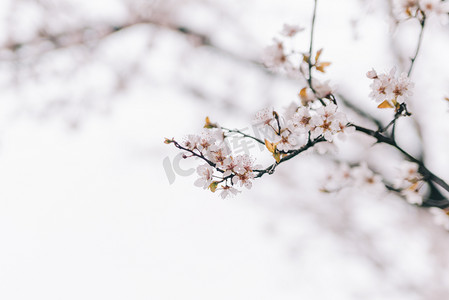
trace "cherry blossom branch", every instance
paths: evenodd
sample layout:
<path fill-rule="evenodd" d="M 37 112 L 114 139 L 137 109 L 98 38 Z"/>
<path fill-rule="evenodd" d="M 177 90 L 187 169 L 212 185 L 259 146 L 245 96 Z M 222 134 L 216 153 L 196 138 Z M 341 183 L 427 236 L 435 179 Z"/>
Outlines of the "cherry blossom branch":
<path fill-rule="evenodd" d="M 367 72 L 367 77 L 373 80 L 371 97 L 379 103 L 378 108 L 394 109 L 395 114 L 392 120 L 384 127 L 381 122 L 361 109 L 339 96 L 347 107 L 365 119 L 372 121 L 379 128 L 375 131 L 361 126 L 348 123 L 346 116 L 343 112 L 337 110 L 337 101 L 330 87 L 325 87 L 327 83 L 317 86 L 312 73 L 313 68 L 324 73 L 324 67 L 329 66 L 329 62 L 318 63 L 322 50 L 317 51 L 313 63 L 312 59 L 314 31 L 317 7 L 317 0 L 315 0 L 313 12 L 309 50 L 309 54 L 303 54 L 303 65 L 299 69 L 308 86 L 301 89 L 299 94 L 302 105 L 297 107 L 293 115 L 288 117 L 285 128 L 281 129 L 281 124 L 278 113 L 269 109 L 265 109 L 255 115 L 261 121 L 277 135 L 271 140 L 262 140 L 236 129 L 221 128 L 222 137 L 229 137 L 223 131 L 227 133 L 236 133 L 245 138 L 253 139 L 260 144 L 264 144 L 268 150 L 273 156 L 276 161 L 264 169 L 253 165 L 254 161 L 248 154 L 234 156 L 231 152 L 227 152 L 224 158 L 219 150 L 207 149 L 206 157 L 212 160 L 208 161 L 199 150 L 204 146 L 186 146 L 191 150 L 192 155 L 205 159 L 208 165 L 199 166 L 197 172 L 200 176 L 199 184 L 213 192 L 218 189 L 222 190 L 222 197 L 237 191 L 233 188 L 237 183 L 250 189 L 252 179 L 259 178 L 266 174 L 273 174 L 278 165 L 291 159 L 322 141 L 332 141 L 334 135 L 358 131 L 376 139 L 378 143 L 385 143 L 395 148 L 405 156 L 408 164 L 407 175 L 400 179 L 406 182 L 393 186 L 384 180 L 380 181 L 380 177 L 367 169 L 366 164 L 360 164 L 354 171 L 355 176 L 361 176 L 362 181 L 371 184 L 382 183 L 387 190 L 400 194 L 411 203 L 423 206 L 433 206 L 441 208 L 449 208 L 449 199 L 435 186 L 439 186 L 449 193 L 449 185 L 442 179 L 430 171 L 425 165 L 422 158 L 416 158 L 407 152 L 397 144 L 395 137 L 397 122 L 401 116 L 409 116 L 405 102 L 406 98 L 410 96 L 413 85 L 409 78 L 422 44 L 425 21 L 425 13 L 418 7 L 420 17 L 416 16 L 421 24 L 421 31 L 418 40 L 418 44 L 408 72 L 395 76 L 396 68 L 392 68 L 389 73 L 379 74 L 374 70 Z M 268 54 L 272 55 L 267 61 L 267 67 L 284 67 L 286 71 L 290 71 L 291 63 L 287 59 L 282 42 L 276 41 L 275 45 L 268 47 Z M 298 27 L 284 25 L 284 36 L 292 37 L 299 31 Z M 307 143 L 299 149 L 295 149 L 297 135 L 304 137 L 308 134 Z M 417 193 L 426 182 L 429 188 L 429 192 L 425 199 Z M 215 176 L 211 167 L 218 169 L 218 165 L 221 169 L 222 176 Z M 207 117 L 206 125 L 212 126 L 207 128 L 220 128 L 215 124 L 210 124 Z M 322 106 L 308 105 L 318 99 Z M 307 87 L 313 92 L 313 96 L 307 94 Z M 227 184 L 219 186 L 224 180 Z M 219 158 L 213 156 L 219 152 Z M 200 153 L 193 152 L 196 148 Z M 213 178 L 220 178 L 217 182 Z"/>
<path fill-rule="evenodd" d="M 320 142 L 327 141 L 321 136 L 313 140 L 311 140 L 309 135 L 309 138 L 307 144 L 298 149 L 292 150 L 287 151 L 289 152 L 281 152 L 286 155 L 277 162 L 274 163 L 266 168 L 262 170 L 254 170 L 254 172 L 258 173 L 254 178 L 259 178 L 266 174 L 273 174 L 275 170 L 278 165 L 295 157 L 301 153 L 309 149 L 315 145 Z M 219 127 L 228 132 L 232 132 L 237 133 L 241 135 L 246 138 L 252 139 L 256 141 L 261 144 L 265 145 L 265 142 L 255 137 L 240 131 L 241 130 L 233 129 L 233 130 L 223 127 Z M 204 156 L 200 156 L 194 152 L 181 146 L 177 143 L 175 143 L 175 146 L 180 149 L 186 150 L 191 153 L 192 153 L 196 156 L 206 160 L 211 166 L 216 167 L 216 164 L 208 160 Z M 233 178 L 228 176 L 224 179 Z"/>
<path fill-rule="evenodd" d="M 429 170 L 422 161 L 411 155 L 398 145 L 394 137 L 394 130 L 397 119 L 402 115 L 400 111 L 396 115 L 394 120 L 390 123 L 393 127 L 393 131 L 391 136 L 384 135 L 384 131 L 376 131 L 360 126 L 352 124 L 348 125 L 354 127 L 358 131 L 364 133 L 377 139 L 377 142 L 391 145 L 399 151 L 411 161 L 419 165 L 419 173 L 423 176 L 423 180 L 427 181 L 430 187 L 431 195 L 424 202 L 422 206 L 426 207 L 431 206 L 442 208 L 445 208 L 449 206 L 449 200 L 440 193 L 433 184 L 433 182 L 440 186 L 444 189 L 449 192 L 449 185 L 442 179 Z M 320 142 L 326 141 L 321 135 L 319 137 L 313 140 L 308 140 L 307 144 L 300 148 L 295 150 L 291 150 L 285 153 L 286 155 L 277 162 L 276 162 L 262 170 L 253 170 L 257 175 L 253 178 L 259 178 L 266 174 L 270 175 L 274 173 L 278 165 L 287 161 L 295 157 L 301 153 L 311 148 Z M 384 185 L 390 192 L 401 193 L 401 190 L 392 186 L 387 183 L 383 182 Z M 232 131 L 243 135 L 244 137 L 257 140 L 258 139 L 237 130 Z M 222 181 L 232 178 L 235 175 L 232 174 L 223 178 Z"/>

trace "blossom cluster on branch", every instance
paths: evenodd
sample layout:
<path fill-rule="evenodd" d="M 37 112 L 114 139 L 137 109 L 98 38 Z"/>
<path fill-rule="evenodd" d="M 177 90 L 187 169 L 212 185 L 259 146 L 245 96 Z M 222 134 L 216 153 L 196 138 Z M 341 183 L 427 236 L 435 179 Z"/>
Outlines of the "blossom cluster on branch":
<path fill-rule="evenodd" d="M 176 147 L 185 151 L 184 158 L 193 157 L 199 158 L 207 163 L 197 166 L 197 173 L 200 177 L 194 182 L 195 186 L 210 190 L 214 192 L 221 189 L 220 195 L 224 198 L 231 195 L 235 195 L 239 192 L 234 186 L 244 187 L 248 189 L 252 188 L 252 181 L 256 176 L 255 170 L 260 169 L 260 165 L 254 165 L 254 160 L 249 154 L 234 155 L 225 141 L 226 136 L 221 128 L 217 128 L 217 125 L 211 123 L 207 117 L 205 128 L 199 135 L 191 134 L 186 137 L 183 142 L 179 143 L 174 140 L 166 139 L 166 144 L 174 143 Z"/>
<path fill-rule="evenodd" d="M 322 190 L 326 192 L 334 192 L 350 187 L 370 186 L 380 190 L 395 192 L 412 204 L 425 207 L 429 206 L 449 210 L 449 200 L 442 191 L 449 192 L 449 185 L 426 167 L 422 159 L 414 157 L 398 145 L 395 136 L 396 124 L 400 118 L 412 116 L 407 107 L 407 101 L 413 94 L 412 90 L 415 84 L 411 80 L 410 75 L 421 45 L 423 31 L 427 14 L 436 13 L 446 10 L 446 3 L 439 1 L 411 1 L 401 2 L 401 8 L 409 17 L 419 19 L 421 30 L 415 54 L 411 59 L 408 71 L 398 72 L 395 66 L 388 72 L 380 73 L 373 69 L 365 75 L 372 80 L 370 97 L 376 102 L 381 109 L 391 109 L 394 113 L 393 119 L 385 126 L 381 126 L 381 122 L 359 110 L 354 111 L 360 115 L 376 121 L 378 129 L 369 129 L 350 122 L 338 103 L 341 99 L 329 84 L 329 80 L 318 80 L 332 63 L 320 60 L 324 49 L 313 51 L 313 40 L 316 6 L 317 0 L 315 0 L 314 14 L 312 20 L 310 43 L 307 51 L 298 51 L 289 47 L 294 43 L 286 42 L 295 38 L 304 31 L 303 27 L 296 25 L 284 25 L 279 37 L 274 39 L 274 44 L 265 49 L 263 59 L 266 66 L 272 70 L 301 79 L 303 83 L 298 92 L 298 100 L 292 103 L 282 115 L 271 106 L 258 111 L 253 118 L 253 124 L 257 124 L 264 133 L 263 138 L 252 136 L 236 129 L 229 129 L 222 127 L 206 118 L 205 131 L 198 135 L 190 135 L 180 144 L 174 139 L 165 139 L 167 144 L 172 144 L 185 152 L 184 158 L 195 157 L 206 162 L 197 168 L 199 179 L 195 180 L 195 185 L 214 192 L 220 189 L 222 198 L 241 192 L 237 189 L 241 187 L 251 188 L 253 180 L 267 174 L 272 174 L 277 166 L 295 157 L 320 143 L 333 143 L 336 136 L 343 138 L 356 132 L 367 135 L 375 139 L 377 143 L 383 143 L 391 146 L 404 156 L 404 161 L 398 167 L 398 172 L 395 183 L 389 183 L 379 174 L 370 169 L 367 163 L 363 161 L 352 165 L 342 162 L 339 168 L 328 177 Z M 235 133 L 246 139 L 251 139 L 262 145 L 272 156 L 274 160 L 272 164 L 264 168 L 258 164 L 248 155 L 235 155 L 226 142 L 230 133 Z"/>
<path fill-rule="evenodd" d="M 374 69 L 368 72 L 367 73 L 367 77 L 373 80 L 373 83 L 369 86 L 373 89 L 370 95 L 376 102 L 381 102 L 378 107 L 381 108 L 394 108 L 399 109 L 400 105 L 406 101 L 408 97 L 412 96 L 413 94 L 411 90 L 413 88 L 414 84 L 405 72 L 401 73 L 399 77 L 396 76 L 396 68 L 394 67 L 387 73 L 378 74 Z"/>

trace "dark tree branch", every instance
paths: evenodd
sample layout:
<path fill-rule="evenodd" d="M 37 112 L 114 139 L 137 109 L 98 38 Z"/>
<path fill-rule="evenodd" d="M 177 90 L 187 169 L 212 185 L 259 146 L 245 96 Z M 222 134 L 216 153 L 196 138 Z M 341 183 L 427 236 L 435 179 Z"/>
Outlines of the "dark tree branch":
<path fill-rule="evenodd" d="M 425 165 L 423 161 L 414 157 L 399 146 L 396 142 L 393 137 L 388 136 L 384 135 L 378 131 L 376 131 L 359 126 L 353 124 L 350 126 L 354 126 L 357 131 L 364 133 L 376 139 L 378 143 L 384 143 L 390 145 L 395 148 L 403 154 L 408 160 L 413 162 L 419 165 L 419 173 L 424 177 L 422 178 L 430 184 L 432 182 L 438 185 L 449 193 L 449 185 L 442 179 L 429 170 Z M 443 208 L 449 206 L 449 199 L 445 198 L 434 186 L 434 188 L 439 194 L 434 191 L 435 194 L 430 196 L 433 198 L 437 195 L 439 206 L 437 207 Z"/>

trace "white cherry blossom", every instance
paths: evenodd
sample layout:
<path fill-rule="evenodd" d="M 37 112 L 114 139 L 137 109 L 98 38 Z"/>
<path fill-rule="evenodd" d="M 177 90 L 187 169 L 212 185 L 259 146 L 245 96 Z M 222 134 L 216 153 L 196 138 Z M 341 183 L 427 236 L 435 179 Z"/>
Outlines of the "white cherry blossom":
<path fill-rule="evenodd" d="M 280 151 L 285 151 L 285 152 L 293 149 L 298 143 L 298 138 L 295 134 L 288 130 L 284 130 L 281 134 L 282 135 L 277 135 L 275 140 L 274 141 L 275 143 L 279 143 L 277 145 L 277 149 Z"/>
<path fill-rule="evenodd" d="M 224 160 L 222 165 L 225 172 L 223 173 L 223 177 L 225 177 L 229 176 L 234 172 L 238 165 L 237 164 L 231 155 L 230 157 L 228 157 Z"/>
<path fill-rule="evenodd" d="M 198 149 L 197 148 L 200 141 L 200 136 L 194 134 L 190 134 L 185 137 L 183 142 L 182 145 L 186 148 L 190 150 Z"/>
<path fill-rule="evenodd" d="M 224 163 L 230 154 L 230 152 L 228 148 L 226 147 L 218 147 L 216 150 L 208 152 L 208 157 L 212 162 L 216 163 L 218 167 L 224 166 L 223 165 Z"/>
<path fill-rule="evenodd" d="M 310 111 L 308 108 L 304 107 L 300 107 L 297 111 L 292 117 L 289 123 L 289 128 L 295 131 L 302 133 L 307 133 L 311 128 L 311 118 Z"/>
<path fill-rule="evenodd" d="M 444 210 L 436 207 L 432 207 L 429 209 L 430 213 L 434 216 L 434 219 L 435 223 L 439 225 L 444 227 L 447 230 L 449 230 L 449 220 L 448 213 L 447 209 Z"/>
<path fill-rule="evenodd" d="M 394 97 L 399 103 L 403 103 L 409 97 L 413 95 L 413 92 L 410 90 L 414 87 L 414 83 L 412 83 L 410 79 L 407 75 L 406 73 L 401 73 L 401 75 L 393 83 L 393 88 L 392 92 L 394 96 Z"/>
<path fill-rule="evenodd" d="M 236 195 L 241 192 L 235 188 L 231 186 L 226 185 L 219 188 L 221 190 L 220 195 L 223 199 L 224 199 L 231 196 L 231 197 Z"/>
<path fill-rule="evenodd" d="M 195 186 L 202 187 L 203 189 L 207 189 L 212 182 L 213 178 L 213 176 L 214 168 L 208 164 L 204 164 L 197 167 L 197 173 L 200 177 L 194 183 Z"/>
<path fill-rule="evenodd" d="M 315 139 L 322 135 L 327 141 L 333 141 L 333 134 L 338 131 L 338 126 L 335 121 L 334 115 L 336 111 L 337 106 L 331 103 L 331 104 L 320 108 L 316 110 L 317 115 L 312 116 L 310 121 L 311 125 L 311 138 Z"/>
<path fill-rule="evenodd" d="M 274 122 L 274 119 L 273 108 L 270 107 L 259 110 L 258 113 L 257 111 L 253 119 L 253 124 L 257 124 L 270 125 L 273 120 Z"/>
<path fill-rule="evenodd" d="M 281 34 L 287 37 L 293 37 L 299 32 L 303 31 L 305 29 L 297 25 L 294 25 L 284 24 L 282 29 Z"/>
<path fill-rule="evenodd" d="M 262 167 L 258 165 L 254 165 L 254 159 L 246 154 L 242 154 L 244 155 L 239 155 L 234 158 L 236 165 L 234 169 L 235 174 L 231 181 L 235 185 L 239 184 L 240 186 L 244 186 L 249 189 L 252 187 L 252 181 L 255 177 L 253 170 L 259 169 Z"/>
<path fill-rule="evenodd" d="M 448 24 L 449 4 L 447 1 L 433 0 L 420 0 L 419 3 L 419 7 L 425 12 L 426 16 L 435 16 L 439 18 L 443 24 Z"/>
<path fill-rule="evenodd" d="M 197 149 L 200 151 L 206 150 L 207 151 L 212 151 L 217 150 L 217 145 L 215 145 L 216 140 L 214 136 L 209 132 L 207 131 L 203 131 L 199 137 L 198 141 L 197 142 Z"/>
<path fill-rule="evenodd" d="M 373 67 L 373 69 L 367 72 L 366 75 L 369 79 L 374 79 L 378 78 L 377 72 L 374 69 Z"/>
<path fill-rule="evenodd" d="M 264 63 L 268 68 L 277 69 L 281 67 L 284 67 L 290 64 L 290 63 L 286 54 L 283 42 L 282 42 L 278 40 L 274 39 L 274 44 L 269 46 L 265 48 L 262 55 L 262 59 Z"/>
<path fill-rule="evenodd" d="M 370 187 L 376 190 L 384 190 L 386 186 L 382 183 L 382 179 L 380 175 L 376 174 L 367 166 L 366 162 L 362 162 L 359 166 L 353 168 L 351 172 L 354 179 L 354 185 L 357 186 L 361 186 Z"/>
<path fill-rule="evenodd" d="M 329 84 L 329 80 L 324 82 L 321 82 L 316 79 L 313 79 L 312 82 L 312 86 L 314 89 L 317 97 L 320 98 L 324 98 L 328 96 L 334 92 L 332 88 Z"/>
<path fill-rule="evenodd" d="M 398 174 L 397 179 L 394 185 L 396 189 L 397 188 L 400 189 L 408 188 L 413 184 L 417 183 L 421 179 L 421 175 L 418 171 L 419 167 L 418 164 L 411 162 L 407 161 L 403 161 L 398 170 Z"/>
<path fill-rule="evenodd" d="M 420 194 L 418 189 L 406 189 L 402 191 L 401 190 L 401 195 L 403 195 L 408 203 L 412 204 L 421 205 L 423 202 L 423 198 Z"/>

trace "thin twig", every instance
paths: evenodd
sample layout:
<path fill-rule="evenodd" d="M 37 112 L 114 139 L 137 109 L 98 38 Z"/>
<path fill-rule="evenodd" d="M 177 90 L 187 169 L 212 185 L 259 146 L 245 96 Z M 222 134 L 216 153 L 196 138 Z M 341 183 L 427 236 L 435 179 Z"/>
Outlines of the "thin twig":
<path fill-rule="evenodd" d="M 318 143 L 325 141 L 324 137 L 321 136 L 312 141 L 309 140 L 307 144 L 300 148 L 295 150 L 293 150 L 287 155 L 280 159 L 280 161 L 273 164 L 262 170 L 256 170 L 254 171 L 259 173 L 255 176 L 255 178 L 259 178 L 261 177 L 265 174 L 273 174 L 275 170 L 276 167 L 280 164 L 293 158 L 303 152 L 309 149 Z"/>
<path fill-rule="evenodd" d="M 311 32 L 309 50 L 309 55 L 308 64 L 309 74 L 308 79 L 309 85 L 313 90 L 312 83 L 312 72 L 311 74 L 312 66 L 312 61 L 311 63 L 313 47 L 314 32 L 316 15 L 317 1 L 318 0 L 315 0 L 314 3 L 314 7 L 312 19 L 311 28 Z"/>
<path fill-rule="evenodd" d="M 426 17 L 425 13 L 421 10 L 422 15 L 422 19 L 420 22 L 421 28 L 418 40 L 418 42 L 414 57 L 412 58 L 411 59 L 411 64 L 407 75 L 408 75 L 409 78 L 410 76 L 414 66 L 415 61 L 417 57 L 422 44 L 424 28 L 425 28 Z"/>
<path fill-rule="evenodd" d="M 265 145 L 264 141 L 255 137 L 244 133 L 239 130 L 235 129 L 230 129 L 222 127 L 220 128 L 230 133 L 237 133 L 243 136 L 244 137 L 252 139 L 263 145 Z"/>
<path fill-rule="evenodd" d="M 176 148 L 186 151 L 192 154 L 192 155 L 201 159 L 208 163 L 209 165 L 213 167 L 218 171 L 222 173 L 224 173 L 224 171 L 217 167 L 215 163 L 206 158 L 201 152 L 199 153 L 194 152 L 194 151 L 184 147 L 180 145 L 177 141 L 173 140 L 169 140 L 171 141 L 169 142 L 174 144 Z"/>
<path fill-rule="evenodd" d="M 309 73 L 308 76 L 307 81 L 310 88 L 316 96 L 316 92 L 312 84 L 312 65 L 313 67 L 312 60 L 312 56 L 313 46 L 314 34 L 315 24 L 317 5 L 317 0 L 314 1 L 314 6 L 312 19 L 311 28 L 310 43 L 309 47 L 308 68 Z M 322 98 L 317 97 L 323 106 L 326 106 L 325 102 L 321 99 Z"/>

